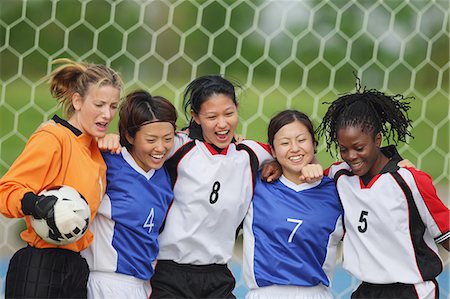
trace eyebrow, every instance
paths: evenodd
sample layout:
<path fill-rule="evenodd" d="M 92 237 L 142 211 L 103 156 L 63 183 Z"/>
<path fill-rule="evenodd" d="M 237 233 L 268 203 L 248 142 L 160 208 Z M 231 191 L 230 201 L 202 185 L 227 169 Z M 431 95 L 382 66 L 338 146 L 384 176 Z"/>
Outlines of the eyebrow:
<path fill-rule="evenodd" d="M 218 112 L 216 111 L 206 111 L 202 113 L 198 113 L 203 115 L 210 114 L 218 114 Z M 232 109 L 234 113 L 233 105 L 231 105 L 229 106 L 222 111 L 226 112 L 230 112 Z"/>
<path fill-rule="evenodd" d="M 147 133 L 143 136 L 150 137 L 160 137 L 160 136 L 152 134 L 153 133 Z M 172 135 L 172 132 L 168 132 L 168 133 L 162 136 L 162 137 L 166 137 L 167 136 Z"/>
<path fill-rule="evenodd" d="M 295 136 L 292 136 L 295 138 L 301 137 L 307 135 L 306 131 L 305 133 L 301 133 Z M 292 138 L 292 137 L 281 137 L 278 139 L 287 139 Z"/>

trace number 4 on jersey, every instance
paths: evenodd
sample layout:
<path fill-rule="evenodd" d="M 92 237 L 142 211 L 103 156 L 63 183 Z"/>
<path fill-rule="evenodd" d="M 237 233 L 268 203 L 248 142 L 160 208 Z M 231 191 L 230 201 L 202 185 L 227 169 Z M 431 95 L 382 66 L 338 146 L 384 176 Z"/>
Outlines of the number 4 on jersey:
<path fill-rule="evenodd" d="M 152 208 L 143 226 L 144 228 L 148 228 L 148 233 L 151 233 L 152 229 L 154 226 L 154 208 Z"/>

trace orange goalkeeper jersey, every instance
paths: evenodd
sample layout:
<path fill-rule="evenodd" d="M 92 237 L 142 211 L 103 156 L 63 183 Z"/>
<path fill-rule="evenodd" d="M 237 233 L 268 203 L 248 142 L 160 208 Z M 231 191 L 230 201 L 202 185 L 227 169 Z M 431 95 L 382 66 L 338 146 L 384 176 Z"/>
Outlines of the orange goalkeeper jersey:
<path fill-rule="evenodd" d="M 22 211 L 22 206 L 21 202 L 25 194 L 30 191 L 36 194 L 48 188 L 61 185 L 68 185 L 73 187 L 85 197 L 91 209 L 91 222 L 94 217 L 105 191 L 106 179 L 106 166 L 97 145 L 96 139 L 81 132 L 59 117 L 53 116 L 54 121 L 44 125 L 32 135 L 26 145 L 24 150 L 8 171 L 0 180 L 0 212 L 9 218 L 20 218 L 25 216 Z M 62 246 L 53 245 L 44 241 L 36 234 L 31 226 L 29 216 L 26 216 L 27 229 L 21 233 L 21 238 L 33 247 L 42 248 L 59 247 L 79 252 L 87 247 L 93 241 L 93 236 L 89 229 L 81 239 L 74 243 Z"/>

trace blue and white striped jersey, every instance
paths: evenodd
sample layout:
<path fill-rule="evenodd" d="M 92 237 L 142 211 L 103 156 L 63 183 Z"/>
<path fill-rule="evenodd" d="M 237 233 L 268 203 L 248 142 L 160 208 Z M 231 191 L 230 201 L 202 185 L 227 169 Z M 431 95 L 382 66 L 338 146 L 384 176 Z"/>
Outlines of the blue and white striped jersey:
<path fill-rule="evenodd" d="M 173 198 L 173 194 L 168 173 L 164 167 L 158 170 L 152 170 L 145 172 L 139 167 L 124 147 L 121 155 L 115 155 L 104 153 L 104 159 L 107 165 L 107 183 L 106 194 L 100 205 L 97 215 L 91 225 L 91 229 L 94 234 L 94 240 L 90 247 L 82 252 L 88 263 L 91 271 L 115 272 L 132 276 L 145 280 L 150 279 L 153 274 L 153 265 L 159 250 L 157 238 Z"/>
<path fill-rule="evenodd" d="M 326 176 L 319 182 L 311 184 L 306 183 L 297 185 L 288 180 L 283 176 L 273 183 L 267 183 L 262 181 L 259 174 L 256 184 L 254 195 L 249 211 L 244 222 L 244 277 L 249 289 L 275 285 L 315 286 L 321 283 L 329 287 L 336 262 L 336 253 L 337 245 L 343 236 L 342 217 L 343 212 L 334 182 Z"/>

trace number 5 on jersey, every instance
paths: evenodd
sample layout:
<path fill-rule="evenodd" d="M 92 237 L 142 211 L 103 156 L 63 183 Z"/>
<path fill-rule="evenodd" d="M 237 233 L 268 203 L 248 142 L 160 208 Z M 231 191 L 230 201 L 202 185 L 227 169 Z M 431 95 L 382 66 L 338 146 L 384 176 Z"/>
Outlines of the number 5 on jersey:
<path fill-rule="evenodd" d="M 358 226 L 358 231 L 361 233 L 365 233 L 367 230 L 368 225 L 367 221 L 368 211 L 366 211 L 362 210 L 360 215 L 359 222 L 362 224 Z"/>

